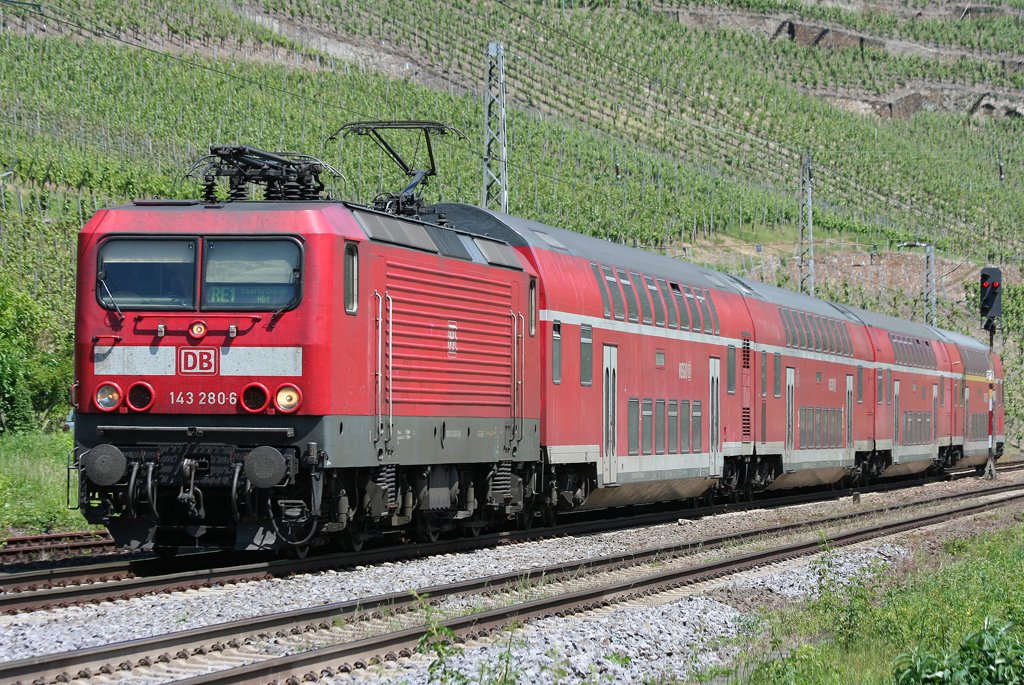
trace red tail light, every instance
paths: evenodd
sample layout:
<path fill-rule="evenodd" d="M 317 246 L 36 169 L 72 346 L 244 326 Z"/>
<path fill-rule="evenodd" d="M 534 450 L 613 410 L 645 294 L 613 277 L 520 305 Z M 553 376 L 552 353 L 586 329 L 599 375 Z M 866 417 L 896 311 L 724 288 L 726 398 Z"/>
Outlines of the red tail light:
<path fill-rule="evenodd" d="M 258 413 L 262 412 L 268 407 L 270 400 L 270 395 L 268 389 L 263 385 L 259 383 L 249 383 L 243 390 L 241 397 L 241 404 L 244 410 L 250 413 Z"/>
<path fill-rule="evenodd" d="M 152 386 L 145 382 L 140 381 L 130 385 L 127 396 L 127 402 L 130 408 L 136 411 L 145 411 L 151 408 L 154 402 L 155 396 Z"/>

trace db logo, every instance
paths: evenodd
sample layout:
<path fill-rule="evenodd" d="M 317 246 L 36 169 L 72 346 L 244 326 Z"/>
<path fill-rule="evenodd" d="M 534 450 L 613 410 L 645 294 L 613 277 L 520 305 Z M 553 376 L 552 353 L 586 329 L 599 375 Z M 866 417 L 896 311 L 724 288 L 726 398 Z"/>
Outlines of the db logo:
<path fill-rule="evenodd" d="M 216 348 L 202 347 L 183 347 L 178 349 L 178 374 L 207 375 L 218 375 L 218 356 Z"/>

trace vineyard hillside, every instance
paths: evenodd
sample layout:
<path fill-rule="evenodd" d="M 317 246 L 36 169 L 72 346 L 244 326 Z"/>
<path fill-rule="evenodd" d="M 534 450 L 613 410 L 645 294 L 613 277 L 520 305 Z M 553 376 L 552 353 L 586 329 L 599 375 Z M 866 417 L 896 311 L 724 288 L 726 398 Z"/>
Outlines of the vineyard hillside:
<path fill-rule="evenodd" d="M 320 155 L 343 171 L 335 195 L 364 201 L 402 183 L 380 157 L 360 145 L 328 143 L 330 134 L 347 121 L 396 118 L 441 119 L 468 134 L 439 148 L 440 177 L 428 188 L 428 198 L 478 202 L 482 180 L 483 113 L 481 103 L 487 43 L 503 44 L 508 102 L 510 212 L 791 287 L 799 283 L 800 174 L 811 165 L 818 294 L 910 318 L 923 319 L 923 255 L 897 248 L 902 241 L 927 242 L 938 247 L 938 324 L 981 337 L 971 305 L 977 271 L 985 262 L 1004 265 L 1012 294 L 1024 247 L 1024 0 L 959 5 L 918 0 L 854 0 L 829 4 L 796 0 L 730 0 L 674 2 L 461 0 L 448 2 L 345 0 L 57 0 L 41 8 L 0 4 L 0 254 L 4 297 L 23 295 L 37 308 L 45 374 L 0 366 L 0 410 L 4 428 L 57 418 L 69 367 L 74 232 L 98 207 L 136 197 L 198 195 L 183 173 L 213 143 L 235 142 Z M 998 340 L 1012 374 L 1007 394 L 1012 440 L 1019 444 L 1023 417 L 1021 323 L 1011 299 Z M 32 386 L 30 411 L 12 389 Z"/>

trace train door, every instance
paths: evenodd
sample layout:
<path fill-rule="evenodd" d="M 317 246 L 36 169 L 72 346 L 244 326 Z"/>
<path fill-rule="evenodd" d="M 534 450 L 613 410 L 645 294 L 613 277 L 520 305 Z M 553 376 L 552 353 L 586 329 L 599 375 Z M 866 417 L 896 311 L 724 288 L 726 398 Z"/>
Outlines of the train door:
<path fill-rule="evenodd" d="M 720 358 L 711 357 L 709 361 L 709 391 L 708 414 L 709 418 L 708 429 L 709 463 L 710 475 L 715 476 L 721 475 L 723 465 L 723 461 L 720 441 L 721 437 L 720 422 Z"/>
<path fill-rule="evenodd" d="M 938 396 L 939 396 L 937 384 L 933 383 L 933 394 L 932 392 L 933 406 L 932 419 L 930 429 L 930 441 L 933 443 L 937 442 L 938 434 L 938 427 L 939 407 Z"/>
<path fill-rule="evenodd" d="M 853 435 L 854 386 L 854 376 L 849 373 L 846 377 L 846 399 L 845 436 L 845 448 L 846 458 L 853 463 L 855 449 Z"/>
<path fill-rule="evenodd" d="M 795 398 L 795 369 L 792 367 L 786 367 L 786 431 L 785 446 L 786 450 L 791 451 L 794 449 L 794 430 Z"/>
<path fill-rule="evenodd" d="M 603 476 L 605 484 L 615 482 L 617 478 L 617 353 L 617 347 L 606 344 L 603 348 L 603 417 L 604 429 L 603 452 Z"/>
<path fill-rule="evenodd" d="M 900 408 L 900 380 L 896 379 L 893 383 L 893 427 L 893 451 L 895 452 L 896 446 L 900 444 L 900 419 L 901 415 Z"/>
<path fill-rule="evenodd" d="M 963 383 L 963 432 L 965 451 L 966 449 L 966 444 L 971 440 L 970 427 L 970 413 L 969 408 L 970 388 L 968 387 L 966 378 L 965 376 Z"/>

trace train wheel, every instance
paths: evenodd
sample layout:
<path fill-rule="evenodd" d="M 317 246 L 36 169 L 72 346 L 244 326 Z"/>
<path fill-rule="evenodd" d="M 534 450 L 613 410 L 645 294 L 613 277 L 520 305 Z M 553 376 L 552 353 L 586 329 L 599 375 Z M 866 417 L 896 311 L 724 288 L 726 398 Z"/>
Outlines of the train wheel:
<path fill-rule="evenodd" d="M 366 541 L 366 537 L 350 528 L 345 528 L 341 534 L 341 544 L 344 551 L 349 552 L 358 552 L 362 550 Z"/>
<path fill-rule="evenodd" d="M 413 528 L 413 535 L 417 541 L 427 543 L 432 543 L 438 540 L 441 530 L 440 526 L 424 516 L 421 515 L 416 518 Z"/>
<path fill-rule="evenodd" d="M 306 558 L 310 550 L 310 545 L 289 545 L 284 551 L 285 558 L 301 560 Z"/>
<path fill-rule="evenodd" d="M 519 530 L 530 530 L 533 526 L 535 512 L 531 505 L 530 507 L 526 507 L 516 514 L 516 525 Z"/>
<path fill-rule="evenodd" d="M 549 527 L 553 527 L 557 525 L 558 513 L 554 507 L 546 506 L 542 510 L 542 515 L 544 526 Z"/>

